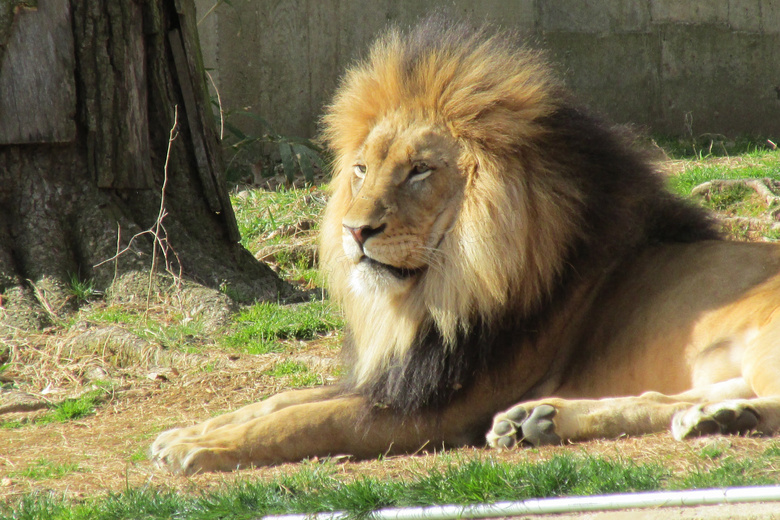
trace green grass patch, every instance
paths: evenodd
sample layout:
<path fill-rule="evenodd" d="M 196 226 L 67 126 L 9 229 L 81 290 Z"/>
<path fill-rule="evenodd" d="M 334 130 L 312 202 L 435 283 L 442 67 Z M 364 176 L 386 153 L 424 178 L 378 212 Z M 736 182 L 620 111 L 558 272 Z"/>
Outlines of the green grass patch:
<path fill-rule="evenodd" d="M 98 293 L 95 289 L 93 280 L 82 280 L 77 274 L 72 273 L 69 278 L 69 285 L 68 290 L 72 296 L 74 296 L 77 302 L 82 303 L 86 302 L 98 295 Z"/>
<path fill-rule="evenodd" d="M 285 360 L 276 364 L 273 369 L 264 372 L 265 375 L 286 379 L 286 386 L 297 388 L 320 385 L 324 383 L 322 377 L 315 372 L 312 372 L 305 364 L 291 360 Z"/>
<path fill-rule="evenodd" d="M 285 306 L 269 303 L 261 303 L 244 309 L 236 319 L 234 330 L 222 339 L 224 345 L 254 354 L 282 351 L 280 340 L 289 339 L 312 339 L 323 333 L 340 329 L 343 325 L 343 321 L 339 313 L 331 303 L 323 301 L 313 301 L 305 303 Z"/>
<path fill-rule="evenodd" d="M 73 399 L 67 399 L 54 405 L 49 413 L 38 418 L 34 422 L 37 424 L 46 424 L 52 422 L 65 422 L 82 418 L 93 413 L 98 405 L 104 400 L 107 391 L 103 389 L 98 389 Z"/>
<path fill-rule="evenodd" d="M 202 323 L 198 319 L 185 320 L 183 315 L 178 312 L 171 312 L 163 317 L 150 318 L 141 312 L 133 312 L 118 306 L 110 306 L 92 309 L 85 313 L 79 321 L 86 321 L 91 323 L 125 325 L 127 330 L 142 338 L 166 348 L 180 350 L 186 352 L 200 352 L 202 348 L 202 340 L 205 336 Z"/>
<path fill-rule="evenodd" d="M 0 429 L 5 430 L 9 430 L 18 429 L 26 426 L 32 423 L 30 421 L 22 420 L 18 420 L 10 420 L 0 421 Z"/>
<path fill-rule="evenodd" d="M 317 233 L 322 212 L 325 206 L 325 197 L 323 191 L 317 188 L 291 189 L 281 188 L 275 191 L 258 189 L 244 190 L 233 195 L 231 199 L 235 210 L 242 243 L 248 250 L 259 255 L 263 261 L 275 265 L 284 278 L 310 287 L 322 285 L 322 281 L 314 264 Z"/>
<path fill-rule="evenodd" d="M 97 323 L 120 324 L 136 324 L 144 320 L 143 316 L 136 313 L 129 312 L 121 307 L 112 305 L 106 307 L 93 309 L 84 316 L 86 320 Z"/>
<path fill-rule="evenodd" d="M 135 463 L 147 460 L 148 456 L 147 455 L 147 450 L 145 449 L 141 449 L 130 455 L 129 460 L 130 462 Z"/>
<path fill-rule="evenodd" d="M 41 458 L 33 462 L 23 469 L 11 472 L 8 477 L 15 478 L 25 478 L 33 480 L 44 480 L 61 478 L 72 473 L 84 471 L 79 465 L 74 463 L 58 463 Z"/>
<path fill-rule="evenodd" d="M 206 336 L 203 331 L 203 325 L 197 320 L 192 320 L 185 323 L 176 318 L 172 323 L 167 323 L 149 320 L 142 325 L 138 325 L 132 328 L 133 332 L 140 337 L 152 342 L 155 342 L 168 349 L 176 349 L 184 352 L 195 353 L 200 352 L 203 346 L 202 339 Z"/>
<path fill-rule="evenodd" d="M 48 412 L 31 420 L 20 420 L 4 421 L 0 422 L 0 429 L 16 429 L 33 425 L 42 425 L 59 422 L 60 423 L 79 419 L 92 414 L 95 410 L 106 398 L 110 391 L 110 384 L 103 384 L 96 382 L 99 388 L 84 394 L 77 398 L 66 399 L 59 403 L 53 404 Z"/>
<path fill-rule="evenodd" d="M 255 518 L 270 514 L 346 511 L 354 518 L 366 518 L 372 510 L 387 507 L 428 506 L 438 504 L 468 504 L 550 497 L 639 492 L 666 489 L 703 488 L 773 484 L 780 482 L 780 478 L 774 470 L 778 461 L 777 454 L 758 460 L 739 459 L 731 455 L 714 460 L 703 461 L 701 468 L 682 476 L 676 476 L 662 465 L 654 463 L 637 463 L 628 459 L 581 455 L 557 455 L 546 461 L 510 463 L 487 457 L 483 459 L 463 460 L 457 457 L 443 457 L 432 470 L 423 470 L 410 479 L 387 479 L 365 476 L 353 480 L 338 471 L 338 466 L 331 463 L 304 464 L 299 471 L 268 481 L 239 480 L 214 491 L 191 494 L 148 487 L 127 490 L 84 501 L 70 501 L 47 494 L 30 494 L 13 503 L 0 504 L 0 514 L 13 518 L 86 519 L 175 518 L 180 519 Z"/>
<path fill-rule="evenodd" d="M 780 458 L 780 443 L 774 443 L 766 449 L 763 454 L 764 457 L 773 457 Z"/>
<path fill-rule="evenodd" d="M 670 177 L 668 183 L 670 190 L 679 195 L 684 196 L 690 195 L 692 189 L 702 183 L 716 179 L 770 178 L 775 179 L 780 179 L 780 152 L 766 152 L 744 165 L 727 163 L 721 164 L 714 162 L 709 164 L 706 162 L 689 167 L 684 172 Z"/>
<path fill-rule="evenodd" d="M 325 199 L 311 189 L 280 188 L 274 192 L 260 189 L 246 190 L 232 196 L 231 201 L 234 208 L 241 237 L 241 244 L 251 250 L 259 245 L 258 241 L 265 239 L 268 234 L 287 228 L 291 232 L 285 233 L 279 233 L 269 239 L 271 243 L 282 243 L 289 239 L 291 233 L 305 221 L 307 230 L 316 231 L 321 213 L 325 205 Z"/>
<path fill-rule="evenodd" d="M 637 464 L 627 460 L 563 455 L 541 462 L 512 464 L 491 459 L 448 462 L 422 476 L 408 480 L 363 477 L 349 481 L 337 475 L 335 464 L 315 464 L 304 466 L 299 472 L 269 481 L 242 481 L 226 485 L 222 490 L 198 495 L 182 495 L 173 491 L 148 488 L 131 490 L 83 503 L 72 503 L 54 500 L 50 495 L 30 495 L 15 503 L 0 507 L 0 512 L 16 518 L 48 518 L 55 519 L 92 518 L 96 519 L 153 518 L 203 519 L 232 518 L 256 518 L 268 514 L 346 511 L 355 517 L 365 517 L 373 510 L 385 507 L 423 506 L 444 503 L 465 504 L 540 497 L 651 490 L 660 488 L 669 474 L 663 467 L 652 464 Z"/>
<path fill-rule="evenodd" d="M 774 484 L 778 482 L 778 478 L 774 471 L 769 470 L 764 461 L 741 459 L 737 459 L 733 457 L 724 457 L 716 467 L 706 466 L 695 469 L 675 483 L 675 487 L 679 489 L 700 489 Z"/>

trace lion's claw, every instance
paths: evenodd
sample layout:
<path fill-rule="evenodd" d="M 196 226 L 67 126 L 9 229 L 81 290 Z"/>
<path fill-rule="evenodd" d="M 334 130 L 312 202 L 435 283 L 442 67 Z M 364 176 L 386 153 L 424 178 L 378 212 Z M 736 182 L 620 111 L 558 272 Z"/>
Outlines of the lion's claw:
<path fill-rule="evenodd" d="M 543 404 L 533 407 L 529 413 L 524 405 L 518 405 L 498 415 L 494 418 L 493 426 L 487 435 L 487 442 L 492 447 L 511 448 L 520 443 L 536 446 L 548 445 L 561 443 L 561 438 L 555 433 L 555 425 L 552 419 L 557 412 L 554 406 Z"/>

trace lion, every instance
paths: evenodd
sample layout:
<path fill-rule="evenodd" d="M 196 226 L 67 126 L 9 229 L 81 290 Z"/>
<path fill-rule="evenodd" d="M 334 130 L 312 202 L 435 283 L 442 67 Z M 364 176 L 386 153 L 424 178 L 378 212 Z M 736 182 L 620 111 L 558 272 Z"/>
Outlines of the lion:
<path fill-rule="evenodd" d="M 150 452 L 156 465 L 183 474 L 265 465 L 340 454 L 363 458 L 471 445 L 502 448 L 555 444 L 671 430 L 675 439 L 714 434 L 773 434 L 780 429 L 780 246 L 767 243 L 739 243 L 722 240 L 711 218 L 701 209 L 669 194 L 645 155 L 624 135 L 576 106 L 539 52 L 526 49 L 509 33 L 431 19 L 410 30 L 391 29 L 376 41 L 367 58 L 348 69 L 323 120 L 323 137 L 335 155 L 330 197 L 321 227 L 320 260 L 332 297 L 341 305 L 347 323 L 343 350 L 347 374 L 338 385 L 290 391 L 193 426 L 162 432 Z"/>

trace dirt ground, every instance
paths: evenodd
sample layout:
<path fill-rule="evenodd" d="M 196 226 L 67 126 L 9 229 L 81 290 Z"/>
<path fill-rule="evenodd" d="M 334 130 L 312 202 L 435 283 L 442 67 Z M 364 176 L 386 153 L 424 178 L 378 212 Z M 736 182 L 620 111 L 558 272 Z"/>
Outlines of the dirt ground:
<path fill-rule="evenodd" d="M 154 367 L 124 374 L 122 387 L 93 414 L 73 421 L 0 430 L 0 500 L 8 500 L 34 491 L 51 490 L 75 499 L 146 485 L 169 487 L 186 491 L 215 489 L 237 478 L 266 479 L 298 470 L 301 464 L 318 464 L 312 461 L 269 468 L 250 469 L 228 474 L 205 474 L 185 478 L 157 471 L 143 455 L 159 431 L 172 427 L 188 425 L 255 401 L 282 389 L 283 381 L 262 375 L 282 354 L 238 355 L 215 351 L 194 366 L 183 361 L 159 371 Z M 565 446 L 503 452 L 495 455 L 508 461 L 534 461 L 562 453 L 585 453 L 632 459 L 637 462 L 658 462 L 675 471 L 685 471 L 702 464 L 701 450 L 704 446 L 715 443 L 749 457 L 758 457 L 777 440 L 754 438 L 701 439 L 688 442 L 676 442 L 666 433 L 613 441 L 596 441 Z M 414 456 L 385 458 L 382 462 L 341 460 L 336 468 L 346 477 L 354 475 L 377 475 L 411 478 L 424 473 L 438 461 L 435 453 Z M 19 473 L 40 459 L 60 464 L 76 464 L 78 469 L 58 478 L 36 479 Z M 337 354 L 334 348 L 315 341 L 302 346 L 295 358 L 330 367 Z M 456 457 L 471 458 L 493 454 L 484 448 L 457 449 Z M 0 415 L 0 419 L 8 421 L 27 414 L 17 412 Z M 210 371 L 202 370 L 203 366 L 219 367 Z"/>

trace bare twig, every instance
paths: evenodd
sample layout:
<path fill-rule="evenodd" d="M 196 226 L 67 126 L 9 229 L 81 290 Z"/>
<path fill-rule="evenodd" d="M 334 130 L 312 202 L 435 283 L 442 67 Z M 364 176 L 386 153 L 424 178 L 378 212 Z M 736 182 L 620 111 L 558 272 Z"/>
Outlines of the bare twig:
<path fill-rule="evenodd" d="M 224 0 L 219 0 L 213 4 L 197 23 L 197 25 L 199 25 L 218 7 L 223 3 L 224 3 Z"/>
<path fill-rule="evenodd" d="M 178 136 L 178 105 L 174 105 L 174 121 L 169 133 L 169 137 L 164 166 L 164 175 L 161 190 L 160 204 L 157 218 L 155 222 L 153 236 L 156 244 L 159 248 L 165 259 L 166 271 L 172 274 L 178 283 L 181 278 L 181 265 L 175 252 L 170 248 L 167 237 L 167 232 L 163 224 L 163 220 L 167 214 L 165 207 L 165 196 L 168 180 L 168 169 L 173 142 Z M 153 247 L 152 254 L 152 268 L 149 275 L 149 283 L 147 295 L 147 312 L 149 308 L 154 275 L 157 259 L 157 247 Z M 170 271 L 170 263 L 168 257 L 169 249 L 176 258 L 179 270 L 178 276 Z M 161 232 L 164 233 L 164 238 L 161 238 Z"/>
<path fill-rule="evenodd" d="M 213 87 L 216 94 L 220 119 L 220 132 L 219 136 L 221 142 L 224 138 L 224 115 L 222 107 L 221 99 L 219 91 L 212 77 L 208 71 L 205 71 L 207 76 Z"/>
<path fill-rule="evenodd" d="M 153 225 L 148 229 L 133 235 L 125 248 L 118 250 L 121 243 L 121 226 L 118 230 L 117 251 L 114 256 L 96 264 L 92 267 L 98 267 L 106 263 L 114 261 L 130 250 L 136 238 L 149 234 L 153 239 L 151 268 L 149 275 L 149 286 L 147 294 L 147 312 L 149 308 L 153 278 L 156 269 L 158 258 L 158 247 L 165 261 L 165 270 L 174 277 L 177 284 L 181 281 L 182 267 L 177 254 L 171 247 L 168 241 L 167 234 L 163 221 L 167 215 L 167 211 L 165 207 L 168 178 L 168 170 L 173 141 L 178 137 L 178 105 L 174 105 L 174 120 L 170 131 L 164 166 L 164 175 L 163 182 L 160 192 L 160 202 L 158 215 Z M 169 254 L 175 257 L 175 262 L 178 266 L 178 272 L 173 272 L 173 263 L 169 257 Z M 118 267 L 116 264 L 114 279 L 117 277 Z"/>

